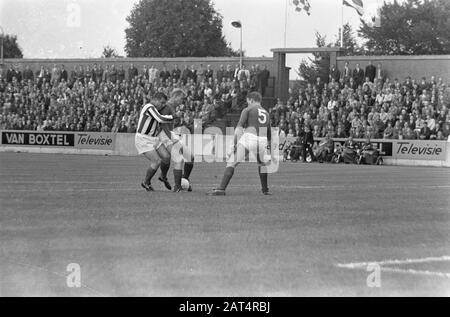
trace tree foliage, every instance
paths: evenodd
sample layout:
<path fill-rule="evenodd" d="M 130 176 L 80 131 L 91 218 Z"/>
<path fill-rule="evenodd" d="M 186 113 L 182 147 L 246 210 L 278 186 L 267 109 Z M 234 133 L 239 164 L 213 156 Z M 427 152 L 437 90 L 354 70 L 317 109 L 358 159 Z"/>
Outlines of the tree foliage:
<path fill-rule="evenodd" d="M 102 55 L 103 58 L 112 58 L 119 57 L 119 55 L 116 50 L 112 47 L 108 45 L 104 47 Z"/>
<path fill-rule="evenodd" d="M 366 40 L 365 45 L 366 49 L 372 54 L 379 55 L 408 55 L 431 54 L 450 54 L 450 0 L 408 0 L 400 4 L 396 0 L 392 3 L 385 3 L 381 8 L 381 27 L 375 27 L 361 20 L 361 26 L 358 32 L 360 36 Z"/>
<path fill-rule="evenodd" d="M 21 49 L 17 41 L 17 36 L 13 35 L 6 35 L 6 33 L 3 39 L 3 53 L 4 58 L 23 58 L 23 54 Z"/>
<path fill-rule="evenodd" d="M 127 19 L 130 25 L 125 31 L 126 37 L 126 43 L 125 50 L 128 56 L 133 57 L 180 57 L 193 56 L 197 57 L 214 56 L 228 56 L 237 54 L 228 45 L 222 33 L 222 16 L 216 12 L 210 0 L 140 0 L 133 8 Z"/>
<path fill-rule="evenodd" d="M 312 83 L 315 82 L 317 77 L 321 78 L 322 82 L 328 82 L 329 71 L 330 67 L 330 57 L 329 53 L 318 52 L 313 54 L 313 58 L 303 59 L 300 64 L 299 67 L 296 71 L 302 77 L 304 81 Z M 343 29 L 343 43 L 344 55 L 357 55 L 362 54 L 362 48 L 358 45 L 351 26 L 347 23 Z M 337 36 L 337 41 L 334 43 L 327 43 L 326 37 L 317 32 L 316 33 L 316 47 L 327 47 L 340 46 L 339 36 Z"/>

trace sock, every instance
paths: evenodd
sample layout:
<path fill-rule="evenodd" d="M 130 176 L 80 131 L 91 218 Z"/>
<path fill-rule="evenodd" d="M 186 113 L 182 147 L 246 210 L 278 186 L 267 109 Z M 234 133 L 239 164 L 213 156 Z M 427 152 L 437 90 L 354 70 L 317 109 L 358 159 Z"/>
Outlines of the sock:
<path fill-rule="evenodd" d="M 268 191 L 268 180 L 267 173 L 262 173 L 261 171 L 261 167 L 258 167 L 258 171 L 260 178 L 262 189 L 264 192 Z"/>
<path fill-rule="evenodd" d="M 182 171 L 181 169 L 177 170 L 179 169 L 175 169 L 173 170 L 175 186 L 176 188 L 180 188 L 181 187 Z"/>
<path fill-rule="evenodd" d="M 170 167 L 170 162 L 168 163 L 164 163 L 166 162 L 162 161 L 160 166 L 161 172 L 161 176 L 164 180 L 165 179 L 167 178 L 167 174 Z"/>
<path fill-rule="evenodd" d="M 147 171 L 146 176 L 144 182 L 146 184 L 150 184 L 152 178 L 156 172 L 156 170 L 151 167 L 149 167 Z"/>
<path fill-rule="evenodd" d="M 234 173 L 235 168 L 233 167 L 227 167 L 225 171 L 220 185 L 218 189 L 225 190 L 229 183 Z"/>
<path fill-rule="evenodd" d="M 189 179 L 191 173 L 193 168 L 194 164 L 193 162 L 186 162 L 184 165 L 184 171 L 183 178 Z"/>

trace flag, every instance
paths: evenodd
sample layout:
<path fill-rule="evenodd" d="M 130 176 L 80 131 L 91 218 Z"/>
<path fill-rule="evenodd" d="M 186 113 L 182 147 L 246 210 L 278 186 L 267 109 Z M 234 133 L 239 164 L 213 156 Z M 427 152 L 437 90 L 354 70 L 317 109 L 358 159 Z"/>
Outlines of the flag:
<path fill-rule="evenodd" d="M 292 2 L 296 8 L 294 9 L 298 12 L 301 12 L 303 9 L 309 17 L 310 14 L 310 9 L 311 7 L 308 1 L 309 0 L 293 0 Z"/>
<path fill-rule="evenodd" d="M 361 17 L 364 13 L 363 3 L 362 0 L 343 0 L 343 5 L 345 5 L 354 8 Z"/>

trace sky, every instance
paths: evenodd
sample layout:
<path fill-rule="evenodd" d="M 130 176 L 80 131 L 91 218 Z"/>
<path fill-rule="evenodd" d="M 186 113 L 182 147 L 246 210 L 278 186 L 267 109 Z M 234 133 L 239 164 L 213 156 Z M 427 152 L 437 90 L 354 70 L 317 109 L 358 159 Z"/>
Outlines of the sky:
<path fill-rule="evenodd" d="M 126 19 L 137 0 L 0 0 L 0 25 L 6 34 L 16 34 L 25 58 L 79 58 L 100 57 L 104 46 L 109 45 L 116 49 L 120 55 L 124 55 L 125 35 L 124 31 L 128 25 Z M 235 50 L 239 49 L 240 36 L 238 30 L 231 26 L 232 21 L 241 20 L 243 28 L 243 49 L 246 55 L 251 57 L 272 56 L 271 48 L 288 47 L 315 47 L 315 32 L 326 35 L 328 40 L 335 41 L 342 21 L 342 0 L 309 0 L 311 7 L 311 16 L 307 15 L 303 12 L 296 12 L 291 0 L 213 0 L 214 7 L 223 17 L 223 32 L 227 41 Z M 360 23 L 358 15 L 354 9 L 345 6 L 343 12 L 344 23 L 350 22 L 356 31 Z M 363 0 L 366 11 L 364 18 L 368 20 L 375 14 L 377 6 L 382 4 L 382 0 Z M 288 56 L 287 65 L 293 67 L 299 64 L 299 59 L 306 56 Z"/>

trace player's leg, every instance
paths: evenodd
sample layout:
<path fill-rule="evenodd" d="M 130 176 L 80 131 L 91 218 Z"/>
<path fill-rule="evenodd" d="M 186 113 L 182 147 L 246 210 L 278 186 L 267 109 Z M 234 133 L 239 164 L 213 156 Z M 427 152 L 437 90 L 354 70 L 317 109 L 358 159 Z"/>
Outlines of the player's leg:
<path fill-rule="evenodd" d="M 218 196 L 225 195 L 225 191 L 234 174 L 235 169 L 239 163 L 245 160 L 246 151 L 246 147 L 242 144 L 238 143 L 235 150 L 229 157 L 227 161 L 227 166 L 226 168 L 220 184 L 218 188 L 214 189 L 209 195 Z"/>
<path fill-rule="evenodd" d="M 190 180 L 189 179 L 190 175 L 192 171 L 194 164 L 194 157 L 190 149 L 186 146 L 184 144 L 180 143 L 182 146 L 182 151 L 184 162 L 184 167 L 183 178 Z"/>
<path fill-rule="evenodd" d="M 166 159 L 162 160 L 160 168 L 161 168 L 161 174 L 159 178 L 158 179 L 162 182 L 164 183 L 165 187 L 169 190 L 173 189 L 172 188 L 168 180 L 167 175 L 170 168 L 170 160 L 164 160 Z M 165 148 L 165 149 L 161 149 L 162 153 L 163 156 L 167 156 L 167 152 L 170 154 L 172 143 L 171 139 L 170 139 L 164 131 L 161 131 L 158 137 L 162 145 L 163 144 Z M 166 148 L 167 151 L 165 151 Z"/>
<path fill-rule="evenodd" d="M 188 192 L 192 192 L 192 185 L 190 181 L 190 176 L 194 166 L 194 159 L 195 159 L 190 149 L 182 143 L 180 141 L 181 147 L 181 149 L 183 157 L 184 164 L 183 171 L 183 178 L 187 179 L 189 181 L 189 185 Z"/>
<path fill-rule="evenodd" d="M 267 140 L 262 138 L 259 138 L 257 143 L 256 148 L 251 148 L 251 150 L 256 152 L 258 165 L 258 172 L 260 179 L 262 193 L 265 195 L 270 195 L 268 185 L 268 176 L 267 169 L 265 166 L 267 162 L 266 163 L 267 145 Z"/>
<path fill-rule="evenodd" d="M 175 192 L 179 192 L 182 190 L 181 185 L 181 181 L 183 174 L 183 161 L 184 161 L 181 149 L 182 149 L 182 146 L 180 142 L 177 142 L 173 144 L 171 151 L 171 158 L 173 163 L 173 167 L 174 181 L 175 182 L 174 189 Z"/>
<path fill-rule="evenodd" d="M 165 187 L 169 190 L 173 189 L 172 188 L 167 178 L 167 174 L 170 167 L 171 156 L 169 151 L 164 144 L 162 144 L 158 147 L 157 151 L 159 156 L 160 156 L 161 160 L 160 169 L 161 167 L 161 175 L 159 178 L 160 181 L 164 183 Z"/>
<path fill-rule="evenodd" d="M 145 152 L 143 154 L 150 162 L 149 168 L 147 170 L 144 181 L 141 185 L 148 191 L 153 191 L 153 187 L 151 185 L 151 180 L 160 166 L 161 162 L 161 159 L 157 151 L 158 150 L 153 150 Z"/>

